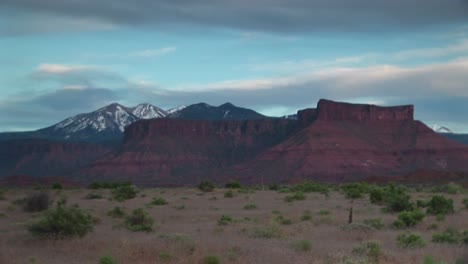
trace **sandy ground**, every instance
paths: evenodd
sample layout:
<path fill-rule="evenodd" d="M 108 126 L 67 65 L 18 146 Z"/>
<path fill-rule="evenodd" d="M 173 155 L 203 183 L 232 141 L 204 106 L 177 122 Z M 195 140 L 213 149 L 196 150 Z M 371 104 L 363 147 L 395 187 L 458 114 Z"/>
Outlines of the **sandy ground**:
<path fill-rule="evenodd" d="M 390 225 L 397 218 L 397 214 L 383 213 L 380 206 L 371 204 L 367 198 L 354 200 L 354 222 L 359 223 L 365 219 L 380 218 L 386 225 L 382 230 L 348 230 L 344 228 L 347 224 L 350 201 L 338 192 L 332 192 L 329 197 L 315 193 L 306 194 L 306 200 L 289 203 L 284 201 L 285 194 L 272 191 L 254 191 L 247 193 L 239 193 L 235 189 L 233 198 L 224 198 L 225 189 L 218 189 L 210 193 L 203 193 L 195 189 L 177 188 L 173 189 L 142 189 L 137 198 L 122 202 L 112 201 L 108 190 L 99 190 L 105 199 L 83 199 L 91 190 L 77 189 L 48 192 L 57 200 L 65 195 L 69 204 L 77 204 L 82 208 L 89 210 L 98 221 L 93 231 L 82 238 L 56 240 L 35 238 L 27 230 L 27 225 L 37 220 L 42 213 L 27 213 L 11 202 L 35 191 L 14 189 L 4 193 L 6 200 L 0 200 L 0 264 L 31 263 L 67 263 L 72 264 L 97 263 L 101 256 L 108 254 L 120 263 L 201 263 L 204 256 L 217 255 L 222 263 L 365 263 L 366 257 L 358 255 L 352 251 L 364 241 L 373 240 L 379 242 L 382 248 L 382 254 L 378 259 L 378 263 L 422 263 L 425 256 L 432 256 L 435 260 L 447 263 L 468 263 L 468 246 L 432 243 L 431 238 L 433 233 L 451 227 L 468 231 L 468 210 L 464 209 L 461 201 L 466 195 L 444 195 L 455 200 L 455 213 L 440 221 L 433 216 L 427 216 L 421 224 L 407 230 L 395 230 Z M 107 212 L 116 206 L 125 207 L 127 212 L 140 207 L 148 211 L 155 220 L 154 232 L 129 232 L 122 224 L 123 220 L 107 217 Z M 420 233 L 428 244 L 422 249 L 399 249 L 396 244 L 396 236 L 407 231 Z M 259 238 L 254 235 L 256 230 L 273 225 L 279 227 L 279 236 L 272 238 Z M 308 240 L 311 244 L 310 250 L 299 251 L 292 245 L 299 240 Z M 162 197 L 168 201 L 167 205 L 147 207 L 153 197 Z M 217 221 L 223 215 L 231 216 L 236 221 L 222 226 Z M 431 197 L 432 193 L 413 193 L 414 200 Z M 291 220 L 292 224 L 280 224 L 276 219 L 278 214 Z M 311 212 L 312 220 L 302 221 L 301 217 L 307 209 Z M 243 209 L 246 204 L 255 204 L 257 208 L 250 210 Z M 437 230 L 432 229 L 433 223 L 438 226 Z"/>

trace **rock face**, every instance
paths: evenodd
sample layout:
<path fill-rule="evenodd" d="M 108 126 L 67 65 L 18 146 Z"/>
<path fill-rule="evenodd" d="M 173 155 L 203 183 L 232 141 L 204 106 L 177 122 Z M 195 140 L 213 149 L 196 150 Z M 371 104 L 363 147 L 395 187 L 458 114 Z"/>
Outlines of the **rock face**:
<path fill-rule="evenodd" d="M 413 106 L 381 107 L 370 105 L 360 105 L 320 100 L 316 109 L 305 109 L 297 112 L 297 119 L 232 120 L 218 121 L 169 119 L 165 118 L 137 121 L 126 128 L 122 145 L 112 151 L 89 146 L 38 142 L 32 149 L 12 140 L 6 148 L 12 150 L 1 153 L 3 172 L 11 175 L 35 173 L 35 175 L 60 176 L 67 171 L 76 180 L 87 182 L 97 180 L 128 180 L 142 186 L 178 186 L 198 184 L 203 178 L 222 183 L 232 179 L 238 179 L 245 183 L 293 182 L 305 179 L 310 179 L 339 182 L 382 177 L 389 179 L 422 170 L 441 172 L 443 176 L 450 172 L 468 172 L 468 148 L 436 133 L 422 123 L 413 119 Z"/>
<path fill-rule="evenodd" d="M 97 161 L 88 169 L 82 170 L 79 174 L 86 175 L 91 179 L 114 179 L 118 174 L 121 180 L 130 180 L 142 185 L 150 184 L 179 185 L 193 184 L 203 178 L 212 176 L 221 177 L 224 170 L 229 170 L 232 165 L 252 159 L 260 152 L 282 141 L 296 130 L 296 122 L 292 120 L 280 119 L 232 121 L 219 121 L 215 122 L 198 120 L 157 119 L 151 120 L 141 120 L 129 126 L 125 132 L 124 143 L 117 153 L 113 153 Z"/>
<path fill-rule="evenodd" d="M 61 142 L 39 139 L 26 139 L 22 140 L 16 140 L 0 141 L 0 178 L 22 174 L 35 177 L 68 175 L 75 170 L 88 164 L 95 159 L 110 151 L 112 148 L 101 145 L 83 143 Z"/>
<path fill-rule="evenodd" d="M 321 99 L 318 103 L 318 114 L 317 118 L 320 120 L 337 121 L 342 121 L 346 120 L 353 121 L 383 121 L 387 122 L 392 121 L 402 121 L 413 120 L 413 115 L 414 109 L 413 105 L 389 107 L 383 107 L 372 105 L 361 104 L 339 103 L 333 101 Z"/>

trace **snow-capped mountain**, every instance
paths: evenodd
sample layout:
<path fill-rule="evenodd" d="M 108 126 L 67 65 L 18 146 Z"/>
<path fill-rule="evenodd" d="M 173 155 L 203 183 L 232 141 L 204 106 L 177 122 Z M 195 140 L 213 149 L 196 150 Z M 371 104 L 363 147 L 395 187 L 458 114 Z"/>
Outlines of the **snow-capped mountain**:
<path fill-rule="evenodd" d="M 68 118 L 52 126 L 34 131 L 20 132 L 0 133 L 0 140 L 10 139 L 36 138 L 58 140 L 94 142 L 113 141 L 120 140 L 123 136 L 123 132 L 127 126 L 141 119 L 162 118 L 200 119 L 207 120 L 231 120 L 254 119 L 262 119 L 266 117 L 252 110 L 235 106 L 229 103 L 226 103 L 217 107 L 203 103 L 195 104 L 188 106 L 183 105 L 166 111 L 151 104 L 140 104 L 134 107 L 127 107 L 116 103 L 114 103 L 89 113 L 80 114 Z"/>
<path fill-rule="evenodd" d="M 166 111 L 150 104 L 144 103 L 146 104 L 140 104 L 135 107 L 129 109 L 133 115 L 137 116 L 138 118 L 143 119 L 160 118 L 165 117 L 168 115 L 168 111 Z"/>
<path fill-rule="evenodd" d="M 52 126 L 33 132 L 35 137 L 53 139 L 77 141 L 98 141 L 115 140 L 121 138 L 126 127 L 132 123 L 141 119 L 159 118 L 167 116 L 166 111 L 150 104 L 140 104 L 134 107 L 127 107 L 116 103 L 114 103 L 89 113 L 81 114 L 66 119 Z"/>
<path fill-rule="evenodd" d="M 168 115 L 172 115 L 175 114 L 175 113 L 180 111 L 187 107 L 186 105 L 182 105 L 177 107 L 176 107 L 166 110 L 166 111 Z"/>
<path fill-rule="evenodd" d="M 438 133 L 448 133 L 453 134 L 453 131 L 452 131 L 448 128 L 447 127 L 436 124 L 435 124 L 430 127 L 433 131 L 434 131 Z"/>

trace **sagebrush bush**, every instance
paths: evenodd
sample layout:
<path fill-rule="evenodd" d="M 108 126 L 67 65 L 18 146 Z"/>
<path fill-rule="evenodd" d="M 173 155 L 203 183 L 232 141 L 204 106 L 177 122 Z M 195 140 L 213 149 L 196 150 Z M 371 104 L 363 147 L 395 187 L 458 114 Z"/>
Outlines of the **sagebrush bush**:
<path fill-rule="evenodd" d="M 288 188 L 289 191 L 294 192 L 301 192 L 306 193 L 313 192 L 317 192 L 328 196 L 329 192 L 330 191 L 328 186 L 324 184 L 310 181 L 304 181 L 304 182 L 294 185 Z"/>
<path fill-rule="evenodd" d="M 397 246 L 401 247 L 402 248 L 417 248 L 424 247 L 426 244 L 422 237 L 418 234 L 413 233 L 409 233 L 407 234 L 402 234 L 398 235 L 397 240 Z"/>
<path fill-rule="evenodd" d="M 125 219 L 125 225 L 129 231 L 139 232 L 141 231 L 145 232 L 149 232 L 153 230 L 153 225 L 154 221 L 152 217 L 145 211 L 141 208 L 136 208 L 138 209 L 133 210 L 131 215 L 128 215 Z"/>
<path fill-rule="evenodd" d="M 220 262 L 220 260 L 218 256 L 213 255 L 209 255 L 209 256 L 204 257 L 202 261 L 202 264 L 219 264 Z"/>
<path fill-rule="evenodd" d="M 138 191 L 134 186 L 128 185 L 122 185 L 117 187 L 112 190 L 112 198 L 115 200 L 120 201 L 124 201 L 130 199 L 135 198 L 138 192 Z"/>
<path fill-rule="evenodd" d="M 366 194 L 370 193 L 373 188 L 369 184 L 365 183 L 352 183 L 350 184 L 346 184 L 342 186 L 341 187 L 341 191 L 345 194 L 346 198 L 353 199 L 361 198 L 365 194 Z"/>
<path fill-rule="evenodd" d="M 70 206 L 60 205 L 55 208 L 45 212 L 43 216 L 40 220 L 29 227 L 29 230 L 33 235 L 42 237 L 63 238 L 69 236 L 76 236 L 81 237 L 93 230 L 94 224 L 92 216 L 86 211 L 82 209 L 77 205 Z"/>
<path fill-rule="evenodd" d="M 443 215 L 451 213 L 455 212 L 454 211 L 453 201 L 452 199 L 448 199 L 443 196 L 439 195 L 434 195 L 428 203 L 427 212 L 428 214 L 439 215 Z"/>
<path fill-rule="evenodd" d="M 42 193 L 37 193 L 31 194 L 24 198 L 17 201 L 15 202 L 22 206 L 24 211 L 29 212 L 36 212 L 43 211 L 49 208 L 49 206 L 52 202 L 50 198 L 48 193 L 40 192 Z"/>
<path fill-rule="evenodd" d="M 51 188 L 55 190 L 59 190 L 63 189 L 63 186 L 59 183 L 57 182 L 52 184 Z"/>
<path fill-rule="evenodd" d="M 363 220 L 363 222 L 364 224 L 369 226 L 375 229 L 381 230 L 384 226 L 384 224 L 380 218 L 376 218 L 374 219 L 367 219 Z"/>
<path fill-rule="evenodd" d="M 107 254 L 99 258 L 99 264 L 118 264 L 118 263 L 111 255 Z"/>
<path fill-rule="evenodd" d="M 150 204 L 153 205 L 158 205 L 156 206 L 163 205 L 167 205 L 168 203 L 166 199 L 165 201 L 165 199 L 161 197 L 156 197 L 158 198 L 153 198 L 153 199 Z"/>
<path fill-rule="evenodd" d="M 125 210 L 124 212 L 123 208 L 116 206 L 118 207 L 115 207 L 106 214 L 109 216 L 115 218 L 123 218 L 125 215 Z"/>
<path fill-rule="evenodd" d="M 468 198 L 464 198 L 462 201 L 462 203 L 465 207 L 465 209 L 468 209 Z"/>
<path fill-rule="evenodd" d="M 237 181 L 229 181 L 229 182 L 225 184 L 225 188 L 234 189 L 240 189 L 242 187 L 240 183 Z"/>
<path fill-rule="evenodd" d="M 274 238 L 279 238 L 281 235 L 281 231 L 278 225 L 272 224 L 269 225 L 255 228 L 254 228 L 250 234 L 252 237 L 259 238 L 263 238 L 267 239 Z"/>
<path fill-rule="evenodd" d="M 90 189 L 114 189 L 121 186 L 129 186 L 132 184 L 129 182 L 123 182 L 105 181 L 94 181 L 96 182 L 92 182 L 88 187 Z"/>
<path fill-rule="evenodd" d="M 222 215 L 218 221 L 218 225 L 228 225 L 230 223 L 234 222 L 234 220 L 231 216 L 227 215 Z"/>
<path fill-rule="evenodd" d="M 461 242 L 462 242 L 462 234 L 457 230 L 453 228 L 447 228 L 444 232 L 440 233 L 434 233 L 432 237 L 432 241 L 438 243 L 446 243 L 455 244 Z"/>
<path fill-rule="evenodd" d="M 297 251 L 310 251 L 312 246 L 312 244 L 310 240 L 299 240 L 292 243 L 292 245 L 293 249 Z"/>
<path fill-rule="evenodd" d="M 232 190 L 229 190 L 225 192 L 224 195 L 225 198 L 231 198 L 235 195 L 234 194 Z"/>
<path fill-rule="evenodd" d="M 214 184 L 208 181 L 203 181 L 198 185 L 198 189 L 199 189 L 204 192 L 209 192 L 213 191 L 215 187 Z"/>
<path fill-rule="evenodd" d="M 257 205 L 253 204 L 246 204 L 243 208 L 243 209 L 248 210 L 253 210 L 258 208 Z"/>
<path fill-rule="evenodd" d="M 404 211 L 399 214 L 398 218 L 393 224 L 394 227 L 398 228 L 402 228 L 411 227 L 421 222 L 425 216 L 423 212 L 419 210 L 414 210 L 412 211 Z"/>
<path fill-rule="evenodd" d="M 85 199 L 101 199 L 104 197 L 100 194 L 95 192 L 90 192 L 92 193 L 88 193 L 84 198 Z"/>
<path fill-rule="evenodd" d="M 362 243 L 357 247 L 353 249 L 353 253 L 362 256 L 366 256 L 372 258 L 373 260 L 377 260 L 382 254 L 382 251 L 380 243 L 376 241 L 366 241 Z"/>
<path fill-rule="evenodd" d="M 305 210 L 302 215 L 301 217 L 301 221 L 307 221 L 312 220 L 312 215 L 310 211 L 311 210 Z"/>
<path fill-rule="evenodd" d="M 287 202 L 291 202 L 295 201 L 304 200 L 306 199 L 305 193 L 301 191 L 297 191 L 292 194 L 286 196 L 284 199 Z"/>
<path fill-rule="evenodd" d="M 373 187 L 369 192 L 369 198 L 372 203 L 385 205 L 385 210 L 391 212 L 411 211 L 415 207 L 410 201 L 410 197 L 407 193 L 407 189 L 402 186 L 393 185 L 393 184 L 383 188 L 381 187 Z"/>

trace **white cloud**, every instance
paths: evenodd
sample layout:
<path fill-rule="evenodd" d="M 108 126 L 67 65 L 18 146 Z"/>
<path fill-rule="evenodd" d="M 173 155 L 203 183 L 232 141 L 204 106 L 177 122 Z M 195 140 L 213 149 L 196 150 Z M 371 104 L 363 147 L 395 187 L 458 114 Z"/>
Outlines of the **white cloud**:
<path fill-rule="evenodd" d="M 165 48 L 155 49 L 149 49 L 138 51 L 134 51 L 125 56 L 128 57 L 145 57 L 147 58 L 152 57 L 156 57 L 161 56 L 166 54 L 175 52 L 176 51 L 176 47 L 163 47 Z"/>

